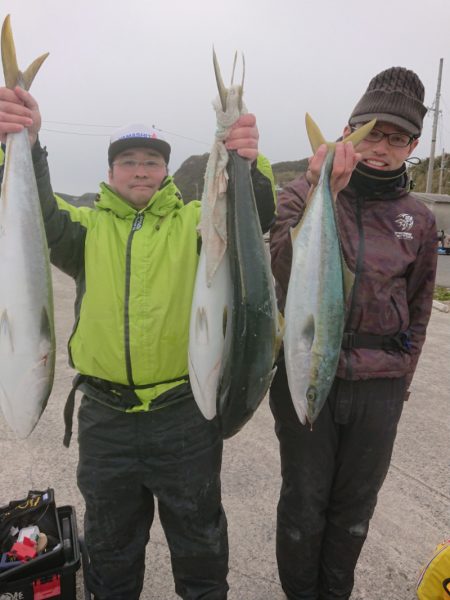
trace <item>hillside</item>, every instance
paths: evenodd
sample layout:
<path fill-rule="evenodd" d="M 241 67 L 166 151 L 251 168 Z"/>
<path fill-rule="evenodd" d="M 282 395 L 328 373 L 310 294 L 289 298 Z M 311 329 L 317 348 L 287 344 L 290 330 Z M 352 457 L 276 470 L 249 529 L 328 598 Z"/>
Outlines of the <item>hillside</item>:
<path fill-rule="evenodd" d="M 204 182 L 204 175 L 209 154 L 207 153 L 201 155 L 193 155 L 186 159 L 174 174 L 174 180 L 182 195 L 185 203 L 195 200 L 201 199 Z"/>
<path fill-rule="evenodd" d="M 429 158 L 421 160 L 419 165 L 411 165 L 408 170 L 409 175 L 414 182 L 414 191 L 421 192 L 425 192 L 429 162 Z M 444 154 L 444 167 L 442 181 L 442 194 L 450 194 L 450 183 L 449 168 L 450 164 L 449 160 L 450 154 Z M 432 185 L 431 193 L 438 193 L 439 187 L 439 182 L 442 156 L 435 157 L 434 163 Z"/>
<path fill-rule="evenodd" d="M 86 193 L 80 196 L 73 196 L 63 193 L 56 192 L 57 195 L 64 200 L 78 207 L 85 206 L 92 207 L 97 196 L 97 193 Z"/>
<path fill-rule="evenodd" d="M 185 160 L 174 175 L 174 181 L 181 192 L 185 203 L 189 202 L 194 199 L 200 199 L 203 190 L 204 180 L 204 174 L 208 158 L 208 153 L 202 155 L 192 156 Z M 307 159 L 296 161 L 289 161 L 274 163 L 272 166 L 276 184 L 281 187 L 304 172 L 309 164 Z"/>
<path fill-rule="evenodd" d="M 173 176 L 175 182 L 182 194 L 185 203 L 195 199 L 201 199 L 204 182 L 204 175 L 209 154 L 193 155 L 185 160 Z M 272 164 L 276 185 L 282 187 L 287 183 L 304 173 L 308 164 L 308 158 L 296 161 L 285 161 Z M 423 159 L 420 164 L 409 166 L 408 171 L 414 183 L 414 190 L 418 192 L 425 192 L 429 159 Z M 92 206 L 97 194 L 85 194 L 79 197 L 66 196 L 65 194 L 58 194 L 63 198 L 78 206 Z M 442 193 L 450 194 L 450 177 L 449 173 L 450 163 L 450 154 L 444 154 L 444 167 Z M 438 193 L 441 160 L 441 156 L 437 156 L 434 163 L 433 187 L 432 192 Z M 449 167 L 445 168 L 446 163 Z"/>

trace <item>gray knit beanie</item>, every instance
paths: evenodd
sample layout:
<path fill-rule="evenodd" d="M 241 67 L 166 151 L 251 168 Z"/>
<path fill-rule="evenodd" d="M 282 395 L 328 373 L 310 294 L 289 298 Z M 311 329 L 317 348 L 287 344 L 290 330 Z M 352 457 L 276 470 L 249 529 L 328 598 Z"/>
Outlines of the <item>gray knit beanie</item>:
<path fill-rule="evenodd" d="M 381 121 L 391 123 L 398 126 L 414 136 L 419 136 L 422 129 L 423 119 L 427 111 L 423 104 L 424 96 L 424 87 L 418 76 L 412 71 L 402 67 L 391 67 L 375 76 L 370 82 L 366 91 L 355 107 L 349 119 L 349 124 L 354 125 L 367 122 L 375 118 Z"/>

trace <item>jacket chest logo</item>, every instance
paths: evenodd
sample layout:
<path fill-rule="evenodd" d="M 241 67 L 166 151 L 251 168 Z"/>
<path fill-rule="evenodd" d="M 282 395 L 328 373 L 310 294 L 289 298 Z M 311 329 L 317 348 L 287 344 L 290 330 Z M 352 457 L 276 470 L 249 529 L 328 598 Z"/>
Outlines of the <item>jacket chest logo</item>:
<path fill-rule="evenodd" d="M 413 240 L 413 235 L 410 231 L 414 224 L 414 220 L 412 216 L 406 213 L 401 213 L 396 217 L 395 222 L 399 229 L 399 231 L 395 231 L 395 234 L 398 239 L 406 239 Z"/>

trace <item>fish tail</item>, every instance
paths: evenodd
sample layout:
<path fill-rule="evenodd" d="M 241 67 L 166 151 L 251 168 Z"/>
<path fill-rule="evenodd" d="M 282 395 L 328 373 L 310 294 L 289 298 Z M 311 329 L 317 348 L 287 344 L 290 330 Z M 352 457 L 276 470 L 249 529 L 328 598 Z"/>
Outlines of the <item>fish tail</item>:
<path fill-rule="evenodd" d="M 6 87 L 13 89 L 18 84 L 26 90 L 29 90 L 32 82 L 40 67 L 49 54 L 42 55 L 33 61 L 26 70 L 22 73 L 18 66 L 13 36 L 10 21 L 10 15 L 7 15 L 2 26 L 1 39 L 1 46 L 2 62 Z"/>
<path fill-rule="evenodd" d="M 343 139 L 343 142 L 352 142 L 354 146 L 355 146 L 363 140 L 373 128 L 376 122 L 376 119 L 374 119 L 354 131 L 350 135 Z"/>
<path fill-rule="evenodd" d="M 306 113 L 305 117 L 307 133 L 308 135 L 313 152 L 315 153 L 318 147 L 323 144 L 327 144 L 328 145 L 324 137 L 319 128 L 308 113 Z"/>
<path fill-rule="evenodd" d="M 26 70 L 23 74 L 24 87 L 28 91 L 38 71 L 42 64 L 49 54 L 50 53 L 45 53 L 33 61 Z"/>
<path fill-rule="evenodd" d="M 314 153 L 320 145 L 325 144 L 332 149 L 335 147 L 335 143 L 326 141 L 318 126 L 313 120 L 307 112 L 305 117 L 306 127 L 311 146 Z M 355 147 L 360 142 L 365 138 L 375 125 L 377 119 L 374 119 L 352 132 L 350 135 L 343 139 L 343 142 L 352 142 Z"/>

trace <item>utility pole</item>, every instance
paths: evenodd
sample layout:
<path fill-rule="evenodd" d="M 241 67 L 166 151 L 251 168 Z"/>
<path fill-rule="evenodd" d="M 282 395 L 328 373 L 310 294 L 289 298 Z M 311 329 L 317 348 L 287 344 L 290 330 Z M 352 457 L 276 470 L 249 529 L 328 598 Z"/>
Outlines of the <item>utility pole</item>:
<path fill-rule="evenodd" d="M 444 149 L 442 149 L 441 162 L 440 166 L 439 181 L 438 193 L 442 195 L 443 179 L 444 168 L 445 158 L 445 153 Z"/>
<path fill-rule="evenodd" d="M 430 152 L 429 164 L 427 176 L 426 189 L 426 193 L 432 193 L 432 181 L 434 164 L 434 160 L 436 140 L 437 128 L 439 113 L 439 106 L 441 83 L 442 76 L 443 58 L 440 59 L 437 90 L 435 102 L 434 113 L 431 147 Z"/>

